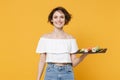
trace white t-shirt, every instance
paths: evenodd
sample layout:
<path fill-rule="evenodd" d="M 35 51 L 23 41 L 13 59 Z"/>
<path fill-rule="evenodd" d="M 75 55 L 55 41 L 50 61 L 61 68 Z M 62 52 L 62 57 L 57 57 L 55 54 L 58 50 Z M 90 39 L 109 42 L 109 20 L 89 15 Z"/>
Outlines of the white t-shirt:
<path fill-rule="evenodd" d="M 70 53 L 71 54 L 72 54 L 78 51 L 78 47 L 76 41 L 76 39 L 52 39 L 41 37 L 38 43 L 37 50 L 36 48 L 36 53 L 42 53 L 40 54 L 45 53 L 47 54 L 46 58 L 46 62 L 50 62 L 65 63 L 71 63 Z"/>

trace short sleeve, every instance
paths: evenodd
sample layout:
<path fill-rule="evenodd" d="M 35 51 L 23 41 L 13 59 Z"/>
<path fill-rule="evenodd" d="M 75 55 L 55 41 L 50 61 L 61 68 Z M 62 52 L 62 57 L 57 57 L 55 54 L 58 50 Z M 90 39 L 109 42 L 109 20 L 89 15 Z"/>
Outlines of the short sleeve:
<path fill-rule="evenodd" d="M 38 42 L 37 48 L 36 49 L 36 53 L 45 53 L 46 51 L 45 42 L 41 37 Z"/>
<path fill-rule="evenodd" d="M 71 42 L 71 46 L 70 51 L 71 55 L 73 53 L 76 53 L 78 50 L 78 46 L 76 40 L 77 39 L 73 39 Z"/>

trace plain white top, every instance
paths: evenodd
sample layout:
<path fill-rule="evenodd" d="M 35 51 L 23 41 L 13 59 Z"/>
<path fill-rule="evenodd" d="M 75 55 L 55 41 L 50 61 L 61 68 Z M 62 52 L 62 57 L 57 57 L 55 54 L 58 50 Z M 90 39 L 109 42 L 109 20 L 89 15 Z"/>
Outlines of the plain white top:
<path fill-rule="evenodd" d="M 41 37 L 39 40 L 38 45 L 36 51 L 36 53 L 47 53 L 46 60 L 46 62 L 50 62 L 65 63 L 71 63 L 70 53 L 71 54 L 72 54 L 78 51 L 78 46 L 76 42 L 76 39 L 53 39 Z"/>

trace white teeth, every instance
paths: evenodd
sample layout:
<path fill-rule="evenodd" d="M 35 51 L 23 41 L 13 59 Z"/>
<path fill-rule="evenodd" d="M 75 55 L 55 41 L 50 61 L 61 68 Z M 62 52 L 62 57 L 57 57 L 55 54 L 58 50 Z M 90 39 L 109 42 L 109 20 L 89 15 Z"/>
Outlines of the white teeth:
<path fill-rule="evenodd" d="M 57 23 L 59 25 L 63 23 Z"/>

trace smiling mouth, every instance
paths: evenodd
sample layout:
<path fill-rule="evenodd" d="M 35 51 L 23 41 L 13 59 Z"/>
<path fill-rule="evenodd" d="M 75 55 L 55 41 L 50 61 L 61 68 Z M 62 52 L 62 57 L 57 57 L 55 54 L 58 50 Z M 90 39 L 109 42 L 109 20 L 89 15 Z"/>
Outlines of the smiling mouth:
<path fill-rule="evenodd" d="M 63 23 L 57 23 L 57 25 L 61 25 Z"/>
<path fill-rule="evenodd" d="M 56 22 L 56 24 L 60 25 L 64 22 Z"/>

